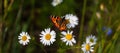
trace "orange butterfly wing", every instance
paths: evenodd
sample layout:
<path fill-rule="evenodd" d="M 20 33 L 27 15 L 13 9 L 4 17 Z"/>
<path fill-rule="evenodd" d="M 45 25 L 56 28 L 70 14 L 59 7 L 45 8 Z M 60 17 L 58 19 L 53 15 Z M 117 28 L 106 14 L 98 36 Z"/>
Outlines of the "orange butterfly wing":
<path fill-rule="evenodd" d="M 66 23 L 67 22 L 63 21 L 59 29 L 59 30 L 64 31 L 62 30 L 66 30 Z"/>
<path fill-rule="evenodd" d="M 66 22 L 61 20 L 63 19 L 62 18 L 53 16 L 51 16 L 51 19 L 54 25 L 61 31 L 66 30 Z"/>
<path fill-rule="evenodd" d="M 57 22 L 60 20 L 62 20 L 58 17 L 51 16 L 51 19 L 54 25 L 58 28 L 61 27 L 58 25 L 61 25 Z"/>

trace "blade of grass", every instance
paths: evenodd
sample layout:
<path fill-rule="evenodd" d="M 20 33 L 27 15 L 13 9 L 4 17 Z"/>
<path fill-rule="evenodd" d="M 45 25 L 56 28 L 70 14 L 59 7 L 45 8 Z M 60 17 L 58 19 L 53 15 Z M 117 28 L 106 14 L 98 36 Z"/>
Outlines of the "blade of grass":
<path fill-rule="evenodd" d="M 84 3 L 83 3 L 83 9 L 82 9 L 82 18 L 80 23 L 82 24 L 80 25 L 80 32 L 79 32 L 79 37 L 78 40 L 81 40 L 83 37 L 82 35 L 83 35 L 83 28 L 84 28 L 84 16 L 85 16 L 85 11 L 86 11 L 86 3 L 87 3 L 87 0 L 84 0 Z M 77 53 L 81 53 L 79 49 L 77 50 Z M 83 41 L 81 41 L 81 44 Z M 78 45 L 79 47 L 80 45 Z M 78 44 L 80 44 L 78 43 Z"/>
<path fill-rule="evenodd" d="M 12 45 L 12 53 L 18 53 L 20 49 L 21 48 L 17 48 L 20 47 L 18 45 L 18 41 L 16 40 L 18 37 L 18 35 L 21 29 L 20 27 L 20 23 L 22 12 L 23 4 L 24 0 L 19 1 L 21 2 L 19 6 L 19 8 L 16 18 L 14 26 L 14 35 L 16 36 L 12 36 L 15 38 L 12 39 L 12 43 L 15 43 L 13 44 Z"/>

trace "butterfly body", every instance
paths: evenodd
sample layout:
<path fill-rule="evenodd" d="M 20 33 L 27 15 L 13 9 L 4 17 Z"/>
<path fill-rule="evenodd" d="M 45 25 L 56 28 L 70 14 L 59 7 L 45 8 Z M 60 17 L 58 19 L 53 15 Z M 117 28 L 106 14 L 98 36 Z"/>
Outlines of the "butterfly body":
<path fill-rule="evenodd" d="M 62 19 L 61 17 L 51 16 L 51 19 L 54 25 L 61 31 L 66 30 L 67 27 L 66 26 L 67 23 L 64 16 Z"/>

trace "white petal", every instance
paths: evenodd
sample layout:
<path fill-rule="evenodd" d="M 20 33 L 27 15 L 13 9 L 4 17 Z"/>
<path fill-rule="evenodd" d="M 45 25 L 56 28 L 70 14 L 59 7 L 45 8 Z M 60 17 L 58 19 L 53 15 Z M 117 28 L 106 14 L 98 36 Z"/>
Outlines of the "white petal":
<path fill-rule="evenodd" d="M 70 43 L 67 41 L 66 44 L 67 45 Z"/>
<path fill-rule="evenodd" d="M 66 35 L 66 32 L 62 31 L 64 32 L 61 32 L 61 34 Z"/>
<path fill-rule="evenodd" d="M 76 43 L 76 41 L 73 37 L 72 42 L 75 43 Z"/>
<path fill-rule="evenodd" d="M 72 42 L 70 41 L 69 40 L 69 45 L 72 46 L 73 46 Z"/>
<path fill-rule="evenodd" d="M 91 49 L 90 51 L 92 52 L 95 51 Z"/>
<path fill-rule="evenodd" d="M 69 33 L 72 34 L 74 32 L 72 31 Z"/>
<path fill-rule="evenodd" d="M 70 33 L 68 29 L 67 34 L 71 34 Z"/>
<path fill-rule="evenodd" d="M 43 35 L 47 34 L 43 31 L 40 33 Z"/>
<path fill-rule="evenodd" d="M 87 51 L 87 53 L 90 53 L 90 51 Z"/>

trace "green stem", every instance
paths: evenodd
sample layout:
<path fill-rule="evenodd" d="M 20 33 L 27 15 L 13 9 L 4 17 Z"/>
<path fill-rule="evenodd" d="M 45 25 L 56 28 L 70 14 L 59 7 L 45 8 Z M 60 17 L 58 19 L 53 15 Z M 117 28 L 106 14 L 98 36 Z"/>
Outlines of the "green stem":
<path fill-rule="evenodd" d="M 82 40 L 83 31 L 84 25 L 84 17 L 86 8 L 86 4 L 87 0 L 84 0 L 82 13 L 82 16 L 80 28 L 79 36 L 78 40 Z M 78 48 L 77 53 L 81 53 L 79 49 Z M 81 46 L 79 44 L 78 42 L 78 46 Z M 83 41 L 78 41 L 81 42 Z"/>
<path fill-rule="evenodd" d="M 82 38 L 84 25 L 84 18 L 86 7 L 86 0 L 84 0 L 82 13 L 82 17 L 81 21 L 80 30 L 79 35 L 80 33 L 79 38 L 81 38 Z M 82 39 L 78 39 L 80 40 Z"/>

